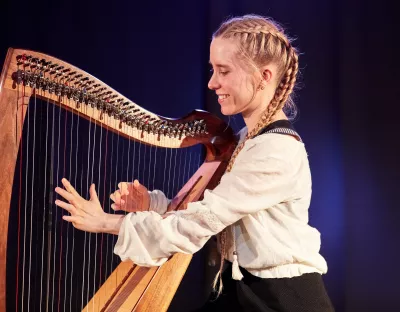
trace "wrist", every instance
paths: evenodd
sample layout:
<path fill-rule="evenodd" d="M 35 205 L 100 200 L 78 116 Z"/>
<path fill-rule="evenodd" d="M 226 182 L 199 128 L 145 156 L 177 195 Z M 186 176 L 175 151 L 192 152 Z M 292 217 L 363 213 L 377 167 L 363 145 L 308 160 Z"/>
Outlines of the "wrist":
<path fill-rule="evenodd" d="M 102 226 L 100 232 L 118 235 L 124 216 L 125 215 L 113 214 L 108 214 L 106 212 L 103 218 Z"/>

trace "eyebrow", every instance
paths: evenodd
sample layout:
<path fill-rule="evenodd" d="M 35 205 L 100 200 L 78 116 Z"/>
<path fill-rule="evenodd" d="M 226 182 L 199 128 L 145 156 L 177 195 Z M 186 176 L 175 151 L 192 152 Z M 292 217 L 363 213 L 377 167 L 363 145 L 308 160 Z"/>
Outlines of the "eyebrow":
<path fill-rule="evenodd" d="M 225 67 L 225 68 L 229 67 L 229 65 L 219 64 L 215 64 L 216 67 Z M 211 61 L 209 61 L 209 64 L 212 65 Z"/>

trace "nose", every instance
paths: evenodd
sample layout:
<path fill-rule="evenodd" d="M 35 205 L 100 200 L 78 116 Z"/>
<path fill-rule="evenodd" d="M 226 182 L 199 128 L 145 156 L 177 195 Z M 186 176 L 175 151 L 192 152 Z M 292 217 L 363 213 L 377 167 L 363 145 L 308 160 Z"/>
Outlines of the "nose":
<path fill-rule="evenodd" d="M 214 71 L 208 83 L 208 88 L 212 90 L 215 90 L 219 88 L 220 86 L 218 82 L 216 76 L 215 78 L 215 74 Z"/>

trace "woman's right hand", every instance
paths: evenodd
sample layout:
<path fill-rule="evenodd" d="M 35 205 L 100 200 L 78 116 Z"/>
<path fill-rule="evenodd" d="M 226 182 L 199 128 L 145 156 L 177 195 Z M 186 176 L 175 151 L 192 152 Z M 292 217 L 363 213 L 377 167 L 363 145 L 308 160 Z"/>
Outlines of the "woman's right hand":
<path fill-rule="evenodd" d="M 146 187 L 140 184 L 138 180 L 135 180 L 133 183 L 129 182 L 120 182 L 118 185 L 119 189 L 110 195 L 110 198 L 115 202 L 110 206 L 114 210 L 121 210 L 129 212 L 144 211 L 148 211 L 150 206 L 150 196 Z"/>

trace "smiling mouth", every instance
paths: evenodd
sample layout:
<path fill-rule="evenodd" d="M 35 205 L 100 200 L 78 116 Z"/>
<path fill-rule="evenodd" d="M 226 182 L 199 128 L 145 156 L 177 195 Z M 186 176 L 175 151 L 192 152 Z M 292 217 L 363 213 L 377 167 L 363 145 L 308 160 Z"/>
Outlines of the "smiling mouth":
<path fill-rule="evenodd" d="M 226 94 L 221 94 L 223 95 L 218 95 L 218 100 L 224 100 L 230 96 Z"/>

